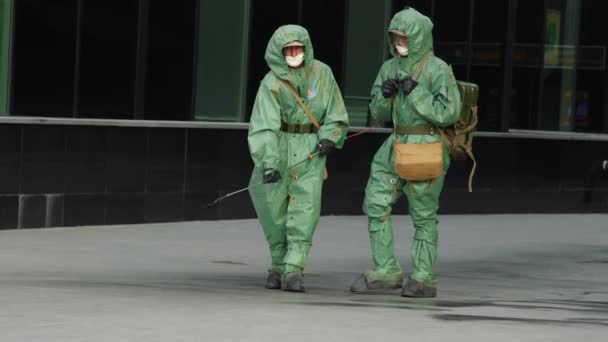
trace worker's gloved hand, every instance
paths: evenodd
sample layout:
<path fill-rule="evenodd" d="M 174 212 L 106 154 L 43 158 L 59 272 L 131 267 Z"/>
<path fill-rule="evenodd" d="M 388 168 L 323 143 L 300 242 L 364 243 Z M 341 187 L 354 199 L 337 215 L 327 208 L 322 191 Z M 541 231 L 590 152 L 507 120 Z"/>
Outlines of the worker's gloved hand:
<path fill-rule="evenodd" d="M 327 139 L 321 139 L 318 144 L 314 152 L 318 152 L 320 156 L 325 156 L 329 154 L 335 150 L 335 148 L 336 144 L 332 141 Z"/>
<path fill-rule="evenodd" d="M 272 169 L 268 169 L 264 171 L 263 179 L 263 183 L 266 184 L 274 183 L 278 182 L 281 178 L 280 172 L 278 170 Z"/>
<path fill-rule="evenodd" d="M 414 89 L 418 84 L 418 82 L 410 77 L 411 76 L 405 76 L 402 80 L 398 81 L 398 87 L 405 95 L 409 95 Z"/>
<path fill-rule="evenodd" d="M 388 98 L 394 96 L 399 90 L 399 82 L 395 79 L 388 79 L 383 82 L 382 87 L 382 94 L 384 98 Z"/>

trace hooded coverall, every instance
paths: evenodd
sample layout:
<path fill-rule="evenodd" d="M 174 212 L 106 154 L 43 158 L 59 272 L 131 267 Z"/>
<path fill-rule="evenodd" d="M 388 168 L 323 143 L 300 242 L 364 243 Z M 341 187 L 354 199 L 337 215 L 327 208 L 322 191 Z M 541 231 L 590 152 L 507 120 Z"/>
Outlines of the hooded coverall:
<path fill-rule="evenodd" d="M 364 207 L 368 216 L 368 224 L 373 262 L 373 269 L 365 274 L 368 281 L 383 282 L 397 282 L 404 276 L 394 253 L 393 230 L 391 218 L 392 207 L 404 192 L 409 202 L 409 211 L 415 230 L 411 252 L 413 267 L 411 278 L 432 287 L 436 287 L 436 281 L 433 269 L 437 256 L 438 237 L 437 224 L 437 212 L 439 208 L 439 198 L 450 161 L 448 152 L 444 145 L 444 161 L 443 174 L 434 181 L 407 182 L 399 177 L 394 166 L 394 141 L 413 144 L 437 142 L 441 140 L 441 135 L 436 134 L 391 134 L 375 155 L 371 167 L 370 176 L 366 187 Z M 430 19 L 411 8 L 407 8 L 394 15 L 389 28 L 389 45 L 393 57 L 382 65 L 371 91 L 372 100 L 369 107 L 373 118 L 382 121 L 392 120 L 398 125 L 412 127 L 443 127 L 451 125 L 458 120 L 461 106 L 461 102 L 456 82 L 451 69 L 445 62 L 434 56 L 430 57 L 417 80 L 418 84 L 408 96 L 400 91 L 394 97 L 384 98 L 382 92 L 382 83 L 388 79 L 402 79 L 405 75 L 413 76 L 421 62 L 433 49 L 432 29 L 433 25 Z M 391 39 L 392 33 L 398 33 L 407 37 L 410 53 L 405 57 L 400 57 Z"/>
<path fill-rule="evenodd" d="M 340 149 L 348 128 L 348 117 L 340 91 L 331 70 L 326 64 L 314 59 L 312 44 L 307 29 L 294 25 L 286 25 L 277 29 L 267 45 L 265 59 L 271 71 L 264 77 L 258 90 L 251 118 L 248 139 L 251 156 L 255 165 L 249 185 L 260 183 L 266 170 L 278 170 L 282 177 L 277 183 L 260 185 L 249 191 L 270 249 L 271 263 L 270 270 L 279 274 L 301 273 L 305 268 L 315 229 L 319 221 L 323 180 L 326 157 L 316 157 L 293 168 L 289 167 L 307 158 L 314 150 L 321 139 L 332 140 Z M 296 69 L 289 68 L 282 51 L 287 44 L 296 41 L 304 44 L 304 66 Z M 294 96 L 279 78 L 290 83 L 321 125 L 318 131 L 307 131 L 301 128 L 310 127 L 311 121 Z M 289 132 L 288 125 L 295 129 L 301 132 Z"/>

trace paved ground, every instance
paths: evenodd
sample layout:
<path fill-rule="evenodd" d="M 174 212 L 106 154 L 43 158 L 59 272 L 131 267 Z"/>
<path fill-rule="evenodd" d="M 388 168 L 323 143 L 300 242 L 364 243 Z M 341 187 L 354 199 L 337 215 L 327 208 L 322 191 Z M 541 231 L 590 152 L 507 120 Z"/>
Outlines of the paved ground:
<path fill-rule="evenodd" d="M 350 295 L 346 291 L 350 283 L 370 262 L 365 217 L 324 217 L 318 229 L 306 278 L 308 294 L 294 294 L 262 289 L 267 255 L 262 233 L 256 221 L 189 222 L 174 224 L 65 228 L 0 232 L 0 341 L 282 341 L 380 341 L 384 340 L 439 341 L 606 341 L 608 334 L 608 215 L 504 215 L 500 216 L 443 216 L 441 221 L 440 280 L 439 298 L 431 300 L 402 299 L 397 292 L 378 295 Z M 409 217 L 397 217 L 396 222 L 399 254 L 406 269 L 409 265 L 408 255 L 411 232 Z"/>

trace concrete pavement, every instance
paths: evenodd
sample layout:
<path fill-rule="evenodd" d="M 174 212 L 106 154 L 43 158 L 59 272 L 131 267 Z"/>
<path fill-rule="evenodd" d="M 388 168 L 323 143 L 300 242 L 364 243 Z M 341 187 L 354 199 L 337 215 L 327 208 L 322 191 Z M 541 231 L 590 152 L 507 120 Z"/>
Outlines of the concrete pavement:
<path fill-rule="evenodd" d="M 606 341 L 608 334 L 608 215 L 513 215 L 479 216 L 441 216 L 438 272 L 440 281 L 439 298 L 420 300 L 401 298 L 398 292 L 368 295 L 352 295 L 345 291 L 358 274 L 371 265 L 365 217 L 324 217 L 318 228 L 305 279 L 308 294 L 296 294 L 262 289 L 268 257 L 262 233 L 256 220 L 252 220 L 0 231 L 0 341 L 264 341 L 286 339 L 290 341 L 363 341 L 400 340 L 433 341 L 569 341 L 583 338 L 587 341 Z M 412 231 L 409 217 L 395 217 L 397 250 L 405 270 L 409 270 L 409 247 Z"/>

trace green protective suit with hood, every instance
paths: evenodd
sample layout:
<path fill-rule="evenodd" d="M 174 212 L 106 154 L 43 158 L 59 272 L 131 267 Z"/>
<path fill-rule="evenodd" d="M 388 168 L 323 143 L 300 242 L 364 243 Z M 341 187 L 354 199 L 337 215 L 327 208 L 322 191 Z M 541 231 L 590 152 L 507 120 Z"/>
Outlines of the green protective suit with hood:
<path fill-rule="evenodd" d="M 315 149 L 321 139 L 332 140 L 340 149 L 348 129 L 348 117 L 341 93 L 329 67 L 314 58 L 312 43 L 306 28 L 294 25 L 286 25 L 277 29 L 267 45 L 265 59 L 271 70 L 263 79 L 257 93 L 249 128 L 248 139 L 250 151 L 255 167 L 251 176 L 250 185 L 262 182 L 264 172 L 271 169 L 278 170 L 282 177 L 277 183 L 260 185 L 249 191 L 270 249 L 272 271 L 282 274 L 302 272 L 305 267 L 314 232 L 320 218 L 321 197 L 326 157 L 316 157 L 293 168 L 289 167 L 307 158 Z M 278 78 L 290 83 L 322 126 L 316 133 L 287 133 L 281 129 L 281 123 L 296 124 L 311 124 L 311 121 L 288 88 Z M 289 68 L 283 54 L 284 45 L 296 41 L 304 43 L 304 65 L 297 69 Z"/>
<path fill-rule="evenodd" d="M 366 190 L 364 206 L 368 217 L 368 223 L 374 269 L 366 273 L 367 280 L 393 282 L 402 278 L 402 271 L 394 254 L 393 231 L 391 217 L 392 207 L 404 192 L 409 202 L 409 212 L 415 228 L 414 240 L 411 251 L 413 267 L 413 271 L 410 277 L 428 286 L 436 287 L 436 283 L 433 267 L 437 257 L 438 234 L 437 227 L 437 215 L 440 193 L 442 189 L 445 175 L 450 163 L 448 151 L 444 146 L 444 168 L 442 176 L 432 182 L 407 182 L 399 178 L 394 166 L 394 155 L 393 146 L 395 139 L 402 143 L 427 143 L 441 141 L 440 134 L 413 135 L 391 134 L 374 157 Z M 397 125 L 407 126 L 446 127 L 458 121 L 461 105 L 459 93 L 451 68 L 442 60 L 434 56 L 429 58 L 417 80 L 418 84 L 408 96 L 400 91 L 394 97 L 384 98 L 382 92 L 382 85 L 385 80 L 393 78 L 401 79 L 407 75 L 413 77 L 419 65 L 433 49 L 432 29 L 433 25 L 430 19 L 411 8 L 407 8 L 394 15 L 389 28 L 389 43 L 393 58 L 385 62 L 381 68 L 372 88 L 370 107 L 372 117 L 377 120 L 386 121 L 393 120 Z M 392 32 L 398 32 L 407 37 L 409 50 L 408 56 L 402 58 L 397 52 L 392 39 Z"/>

